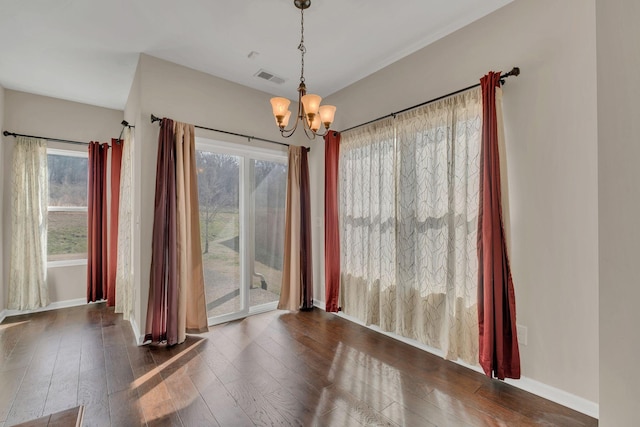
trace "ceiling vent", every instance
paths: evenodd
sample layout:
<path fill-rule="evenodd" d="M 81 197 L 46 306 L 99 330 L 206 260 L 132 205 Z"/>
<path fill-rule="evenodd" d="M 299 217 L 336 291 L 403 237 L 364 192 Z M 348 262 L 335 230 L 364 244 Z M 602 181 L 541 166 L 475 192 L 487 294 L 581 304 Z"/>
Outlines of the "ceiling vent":
<path fill-rule="evenodd" d="M 274 74 L 261 69 L 255 74 L 253 75 L 255 76 L 262 79 L 278 84 L 283 84 L 285 81 L 285 79 L 275 75 Z"/>

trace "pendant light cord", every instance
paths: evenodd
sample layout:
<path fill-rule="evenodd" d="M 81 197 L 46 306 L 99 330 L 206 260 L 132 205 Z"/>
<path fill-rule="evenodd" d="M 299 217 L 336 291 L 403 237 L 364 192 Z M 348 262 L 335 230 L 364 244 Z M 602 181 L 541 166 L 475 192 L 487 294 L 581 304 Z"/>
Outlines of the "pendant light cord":
<path fill-rule="evenodd" d="M 303 83 L 305 82 L 304 73 L 304 56 L 306 52 L 306 48 L 304 44 L 304 8 L 301 8 L 301 36 L 300 43 L 298 47 L 298 49 L 301 53 L 301 71 L 300 82 Z"/>

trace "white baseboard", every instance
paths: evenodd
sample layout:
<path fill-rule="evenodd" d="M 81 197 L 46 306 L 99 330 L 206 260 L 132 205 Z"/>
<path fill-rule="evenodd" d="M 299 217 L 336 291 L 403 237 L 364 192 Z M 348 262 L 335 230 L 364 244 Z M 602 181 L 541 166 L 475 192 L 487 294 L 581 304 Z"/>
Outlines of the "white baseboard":
<path fill-rule="evenodd" d="M 68 300 L 62 301 L 58 301 L 51 303 L 47 306 L 36 309 L 30 310 L 21 310 L 9 309 L 3 310 L 2 314 L 5 316 L 0 318 L 2 320 L 6 317 L 28 314 L 47 311 L 54 310 L 71 307 L 79 306 L 87 304 L 86 298 L 79 298 L 77 299 Z"/>
<path fill-rule="evenodd" d="M 2 309 L 4 310 L 0 311 L 0 323 L 2 323 L 7 316 L 7 311 L 6 309 Z"/>
<path fill-rule="evenodd" d="M 144 336 L 143 334 L 141 335 L 137 324 L 134 317 L 131 315 L 129 320 L 134 336 L 135 337 L 137 346 L 140 346 L 144 344 Z"/>
<path fill-rule="evenodd" d="M 518 380 L 505 379 L 505 382 L 518 388 L 549 400 L 577 411 L 594 418 L 599 419 L 599 404 L 588 400 L 565 391 L 526 377 L 522 377 Z"/>
<path fill-rule="evenodd" d="M 599 418 L 599 404 L 588 400 L 565 391 L 526 377 L 522 377 L 518 380 L 507 379 L 505 382 L 515 387 L 551 401 L 597 419 Z M 361 325 L 395 339 L 423 350 L 440 357 L 444 357 L 444 353 L 440 350 L 426 345 L 414 340 L 410 339 L 385 331 L 374 325 L 366 325 L 360 320 L 340 312 L 334 314 L 345 319 Z M 458 360 L 453 362 L 480 373 L 484 374 L 481 368 Z M 325 308 L 318 305 L 319 308 Z"/>
<path fill-rule="evenodd" d="M 313 305 L 316 307 L 321 309 L 322 310 L 326 311 L 326 303 L 323 301 L 315 300 L 314 298 Z"/>

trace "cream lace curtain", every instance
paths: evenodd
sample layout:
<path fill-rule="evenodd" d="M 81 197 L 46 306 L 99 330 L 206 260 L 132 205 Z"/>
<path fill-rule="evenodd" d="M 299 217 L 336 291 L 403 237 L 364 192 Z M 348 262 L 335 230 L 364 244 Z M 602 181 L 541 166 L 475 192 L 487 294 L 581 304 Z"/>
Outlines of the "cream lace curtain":
<path fill-rule="evenodd" d="M 344 312 L 369 324 L 377 325 L 388 331 L 396 332 L 396 258 L 395 167 L 394 130 L 392 120 L 385 120 L 342 134 L 339 165 L 340 232 L 341 250 L 341 305 Z"/>
<path fill-rule="evenodd" d="M 120 198 L 118 220 L 118 231 L 117 252 L 115 313 L 123 313 L 123 320 L 129 320 L 133 310 L 133 271 L 132 252 L 134 225 L 132 208 L 133 204 L 132 193 L 133 183 L 132 164 L 134 145 L 134 135 L 130 128 L 126 128 L 124 135 L 120 183 Z"/>
<path fill-rule="evenodd" d="M 341 203 L 342 279 L 343 312 L 384 329 L 442 350 L 446 359 L 461 359 L 469 363 L 477 364 L 478 346 L 477 291 L 477 266 L 476 243 L 479 179 L 478 174 L 482 119 L 482 100 L 480 88 L 398 115 L 394 121 L 381 122 L 343 134 L 340 164 Z"/>
<path fill-rule="evenodd" d="M 8 308 L 21 310 L 34 309 L 48 305 L 49 301 L 46 277 L 47 241 L 48 172 L 47 165 L 46 140 L 18 136 L 14 150 L 13 159 L 13 189 L 11 223 L 11 252 Z"/>

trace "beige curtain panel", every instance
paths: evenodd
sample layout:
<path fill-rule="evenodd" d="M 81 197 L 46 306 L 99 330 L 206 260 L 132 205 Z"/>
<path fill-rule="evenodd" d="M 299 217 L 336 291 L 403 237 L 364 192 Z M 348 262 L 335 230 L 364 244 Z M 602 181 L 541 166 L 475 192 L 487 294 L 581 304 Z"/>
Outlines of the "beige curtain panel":
<path fill-rule="evenodd" d="M 43 307 L 49 304 L 48 288 L 46 279 L 47 241 L 48 174 L 47 163 L 46 140 L 28 137 L 18 136 L 13 155 L 13 194 L 11 208 L 11 252 L 8 303 L 8 309 L 28 310 Z"/>
<path fill-rule="evenodd" d="M 179 297 L 178 318 L 179 342 L 184 341 L 184 332 L 199 333 L 208 331 L 204 285 L 203 264 L 201 246 L 197 174 L 195 155 L 195 139 L 194 126 L 190 124 L 175 122 L 177 202 L 178 228 L 177 240 L 178 244 L 178 275 Z"/>
<path fill-rule="evenodd" d="M 309 310 L 313 308 L 313 293 L 311 243 L 310 210 L 309 177 L 306 147 L 289 146 L 289 154 L 286 205 L 284 255 L 282 286 L 278 308 L 293 311 L 302 310 Z"/>

